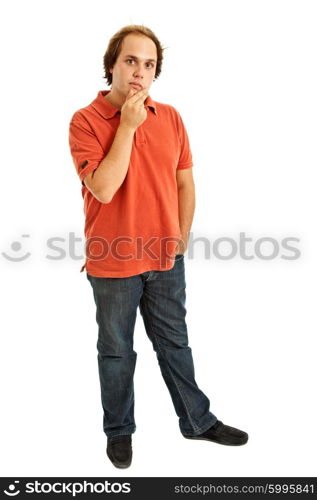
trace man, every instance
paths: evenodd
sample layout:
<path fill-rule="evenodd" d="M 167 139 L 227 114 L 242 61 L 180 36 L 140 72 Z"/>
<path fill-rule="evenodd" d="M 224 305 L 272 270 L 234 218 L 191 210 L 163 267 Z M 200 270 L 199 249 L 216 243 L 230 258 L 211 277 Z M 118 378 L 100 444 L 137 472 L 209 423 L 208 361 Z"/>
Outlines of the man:
<path fill-rule="evenodd" d="M 104 59 L 105 76 L 112 90 L 101 91 L 90 105 L 75 112 L 70 123 L 70 147 L 75 166 L 81 182 L 85 213 L 86 261 L 81 271 L 86 267 L 87 277 L 93 290 L 98 328 L 98 363 L 103 411 L 103 428 L 107 438 L 107 455 L 116 467 L 124 468 L 132 464 L 132 435 L 135 431 L 133 379 L 137 354 L 133 349 L 133 336 L 137 310 L 139 306 L 147 334 L 153 344 L 161 371 L 171 396 L 179 421 L 180 430 L 184 437 L 191 439 L 203 439 L 227 445 L 239 445 L 247 443 L 248 435 L 244 432 L 223 424 L 209 410 L 209 399 L 198 387 L 194 377 L 194 368 L 185 319 L 185 271 L 184 258 L 195 207 L 195 192 L 192 171 L 192 158 L 187 134 L 180 115 L 174 107 L 153 101 L 149 95 L 151 84 L 160 74 L 164 50 L 154 33 L 144 26 L 125 26 L 111 38 Z"/>

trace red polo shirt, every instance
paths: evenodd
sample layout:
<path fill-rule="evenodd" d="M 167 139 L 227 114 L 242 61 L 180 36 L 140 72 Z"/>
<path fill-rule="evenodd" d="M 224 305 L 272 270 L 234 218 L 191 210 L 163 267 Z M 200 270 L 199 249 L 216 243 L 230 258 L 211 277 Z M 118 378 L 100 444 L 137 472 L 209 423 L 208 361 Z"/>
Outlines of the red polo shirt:
<path fill-rule="evenodd" d="M 175 250 L 181 236 L 178 213 L 178 193 L 176 179 L 176 170 L 193 167 L 191 152 L 187 134 L 180 115 L 173 106 L 153 101 L 149 95 L 144 103 L 147 109 L 147 118 L 135 131 L 129 166 L 125 179 L 109 203 L 100 203 L 83 184 L 84 177 L 97 168 L 110 149 L 120 120 L 120 110 L 107 101 L 104 97 L 110 90 L 98 91 L 97 97 L 87 106 L 75 112 L 71 119 L 69 131 L 69 142 L 71 153 L 76 170 L 82 185 L 81 190 L 84 202 L 86 249 L 86 261 L 81 271 L 86 267 L 87 274 L 97 277 L 127 277 L 153 270 L 168 270 L 173 267 Z"/>

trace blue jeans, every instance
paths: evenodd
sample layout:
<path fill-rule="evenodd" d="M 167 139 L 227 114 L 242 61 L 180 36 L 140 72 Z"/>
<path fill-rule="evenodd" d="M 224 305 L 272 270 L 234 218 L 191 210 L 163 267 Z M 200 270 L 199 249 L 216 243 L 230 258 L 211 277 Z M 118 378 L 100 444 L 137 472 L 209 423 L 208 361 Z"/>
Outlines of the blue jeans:
<path fill-rule="evenodd" d="M 187 326 L 185 320 L 186 310 L 185 306 L 186 292 L 184 254 L 177 254 L 173 268 L 167 271 L 151 271 L 125 278 L 110 278 L 94 277 L 86 273 L 87 278 L 92 286 L 96 308 L 96 319 L 98 326 L 97 356 L 101 391 L 101 398 L 103 410 L 103 430 L 108 437 L 135 433 L 136 427 L 134 416 L 134 388 L 133 379 L 137 355 L 133 348 L 133 337 L 138 305 L 143 319 L 146 332 L 153 345 L 163 378 L 170 393 L 179 422 L 180 432 L 186 436 L 195 436 L 205 431 L 216 422 L 217 418 L 209 410 L 210 403 L 208 398 L 199 388 L 196 383 L 191 349 L 188 344 Z"/>

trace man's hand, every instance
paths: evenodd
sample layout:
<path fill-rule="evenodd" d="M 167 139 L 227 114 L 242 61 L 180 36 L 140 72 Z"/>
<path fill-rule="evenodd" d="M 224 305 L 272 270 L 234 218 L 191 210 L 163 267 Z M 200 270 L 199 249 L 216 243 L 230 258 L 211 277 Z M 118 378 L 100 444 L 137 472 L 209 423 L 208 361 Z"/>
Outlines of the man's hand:
<path fill-rule="evenodd" d="M 182 236 L 182 237 L 178 243 L 178 244 L 175 250 L 175 255 L 180 254 L 184 254 L 186 251 L 188 244 L 188 236 Z"/>
<path fill-rule="evenodd" d="M 135 130 L 146 120 L 147 116 L 147 112 L 145 107 L 144 102 L 148 95 L 147 89 L 142 89 L 138 91 L 132 88 L 131 88 L 121 109 L 121 119 L 120 124 L 124 125 Z"/>

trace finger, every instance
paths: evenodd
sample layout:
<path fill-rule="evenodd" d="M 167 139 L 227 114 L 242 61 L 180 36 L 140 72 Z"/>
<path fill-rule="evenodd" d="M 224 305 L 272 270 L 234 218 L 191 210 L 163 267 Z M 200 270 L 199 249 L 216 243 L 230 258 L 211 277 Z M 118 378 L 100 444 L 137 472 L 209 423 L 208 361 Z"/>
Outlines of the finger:
<path fill-rule="evenodd" d="M 143 89 L 141 90 L 136 92 L 136 94 L 131 98 L 131 102 L 135 103 L 143 99 L 143 101 L 145 100 L 148 95 L 148 93 L 147 89 Z"/>
<path fill-rule="evenodd" d="M 137 93 L 136 89 L 130 88 L 130 89 L 126 97 L 126 100 L 130 99 L 134 94 L 135 96 L 135 93 Z"/>
<path fill-rule="evenodd" d="M 145 101 L 148 96 L 149 95 L 144 95 L 146 96 L 140 96 L 135 102 L 136 105 L 140 107 L 146 106 L 145 105 Z"/>

